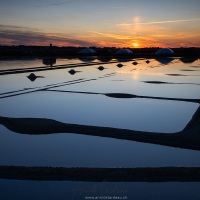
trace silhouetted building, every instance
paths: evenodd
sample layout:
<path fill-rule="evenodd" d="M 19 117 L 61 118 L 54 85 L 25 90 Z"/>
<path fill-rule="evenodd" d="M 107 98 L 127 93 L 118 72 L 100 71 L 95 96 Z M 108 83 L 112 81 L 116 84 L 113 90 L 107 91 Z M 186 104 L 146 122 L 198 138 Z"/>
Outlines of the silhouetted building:
<path fill-rule="evenodd" d="M 133 55 L 133 52 L 129 49 L 120 49 L 114 54 L 119 55 Z"/>
<path fill-rule="evenodd" d="M 166 56 L 169 55 L 173 55 L 174 53 L 174 51 L 172 49 L 168 48 L 163 48 L 159 50 L 154 54 L 157 55 L 163 55 L 161 56 L 166 55 Z"/>
<path fill-rule="evenodd" d="M 94 50 L 90 48 L 86 48 L 82 49 L 82 50 L 78 52 L 78 54 L 83 55 L 95 55 L 97 52 Z"/>

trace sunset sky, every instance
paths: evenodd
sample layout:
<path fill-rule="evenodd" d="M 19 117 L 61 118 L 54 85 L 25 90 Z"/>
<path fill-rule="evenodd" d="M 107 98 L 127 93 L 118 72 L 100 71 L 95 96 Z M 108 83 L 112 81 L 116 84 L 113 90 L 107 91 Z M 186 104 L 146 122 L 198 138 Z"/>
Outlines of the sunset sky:
<path fill-rule="evenodd" d="M 49 43 L 59 46 L 91 46 L 104 47 L 106 46 L 115 47 L 200 47 L 200 0 L 109 0 L 36 0 L 32 1 L 28 0 L 0 0 L 0 45 L 49 45 Z"/>

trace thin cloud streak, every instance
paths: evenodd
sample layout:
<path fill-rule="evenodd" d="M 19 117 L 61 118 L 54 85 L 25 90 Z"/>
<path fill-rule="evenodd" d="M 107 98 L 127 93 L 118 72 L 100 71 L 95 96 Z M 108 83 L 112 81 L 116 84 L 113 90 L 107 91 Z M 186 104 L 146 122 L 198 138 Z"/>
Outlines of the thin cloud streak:
<path fill-rule="evenodd" d="M 114 38 L 114 39 L 123 40 L 128 40 L 133 39 L 129 36 L 123 35 L 112 34 L 99 32 L 91 31 L 91 33 L 105 37 Z"/>
<path fill-rule="evenodd" d="M 42 5 L 37 5 L 33 7 L 42 7 L 53 6 L 57 6 L 61 5 L 74 3 L 84 1 L 88 1 L 86 0 L 71 0 L 73 1 L 68 1 L 57 3 L 46 4 Z"/>
<path fill-rule="evenodd" d="M 0 44 L 4 44 L 4 40 L 5 41 L 11 45 L 18 45 L 22 44 L 27 45 L 46 45 L 53 42 L 53 43 L 58 44 L 64 46 L 90 46 L 94 45 L 94 43 L 86 41 L 80 39 L 76 39 L 73 35 L 66 35 L 66 36 L 55 33 L 44 33 L 37 31 L 33 31 L 32 29 L 26 28 L 26 30 L 25 31 L 25 27 L 13 26 L 0 25 Z"/>
<path fill-rule="evenodd" d="M 147 22 L 142 22 L 132 23 L 128 23 L 116 24 L 116 26 L 129 26 L 140 25 L 144 25 L 159 24 L 174 23 L 185 22 L 200 21 L 200 19 L 185 19 L 183 20 L 173 20 L 161 21 Z"/>

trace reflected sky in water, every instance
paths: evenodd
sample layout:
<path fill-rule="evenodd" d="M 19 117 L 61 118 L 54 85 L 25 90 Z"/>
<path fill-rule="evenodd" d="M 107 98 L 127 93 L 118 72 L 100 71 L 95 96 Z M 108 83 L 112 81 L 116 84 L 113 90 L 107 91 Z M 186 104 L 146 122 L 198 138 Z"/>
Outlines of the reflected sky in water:
<path fill-rule="evenodd" d="M 125 93 L 144 96 L 159 97 L 182 98 L 200 98 L 199 90 L 200 86 L 199 71 L 200 63 L 198 59 L 192 63 L 183 63 L 177 58 L 172 60 L 166 64 L 153 59 L 147 64 L 145 59 L 133 60 L 137 61 L 138 65 L 132 65 L 133 61 L 122 62 L 123 66 L 118 69 L 117 63 L 111 63 L 103 64 L 104 70 L 101 71 L 97 68 L 101 65 L 84 66 L 75 68 L 34 72 L 37 77 L 45 77 L 43 78 L 36 78 L 35 81 L 30 81 L 27 77 L 30 73 L 15 74 L 9 75 L 2 75 L 0 81 L 0 104 L 1 116 L 10 117 L 23 117 L 48 118 L 67 123 L 83 124 L 130 129 L 151 132 L 173 133 L 182 130 L 190 120 L 198 107 L 198 104 L 186 102 L 149 99 L 131 98 L 113 98 L 103 95 L 106 93 Z M 60 134 L 44 136 L 33 136 L 16 134 L 11 132 L 2 126 L 0 126 L 1 131 L 0 140 L 1 164 L 23 165 L 62 166 L 119 167 L 158 166 L 200 166 L 199 156 L 199 151 L 194 151 L 141 143 L 104 138 L 71 134 Z M 42 66 L 42 60 L 27 61 L 19 60 L 15 63 L 12 61 L 12 68 L 23 67 Z M 174 83 L 176 84 L 149 84 L 142 81 L 158 81 Z M 56 64 L 66 63 L 65 59 L 57 59 Z M 67 71 L 73 69 L 80 72 L 72 75 Z M 0 64 L 5 69 L 6 63 L 11 61 L 1 61 Z M 171 76 L 167 74 L 179 74 L 188 76 Z M 16 96 L 5 98 L 1 98 L 11 94 Z M 182 70 L 192 69 L 197 71 L 182 71 Z M 31 92 L 27 94 L 21 94 L 21 92 Z M 85 92 L 84 94 L 70 92 Z M 72 64 L 78 62 L 71 60 Z M 40 89 L 46 89 L 44 92 Z"/>
<path fill-rule="evenodd" d="M 1 135 L 0 146 L 0 153 L 1 163 L 5 165 L 36 166 L 49 166 L 72 167 L 147 167 L 157 167 L 172 166 L 181 167 L 200 166 L 200 151 L 188 150 L 151 144 L 141 143 L 137 142 L 92 136 L 79 135 L 67 133 L 65 134 L 41 135 L 37 136 L 31 135 L 26 135 L 13 133 L 2 126 L 0 126 Z"/>
<path fill-rule="evenodd" d="M 8 117 L 23 117 L 46 118 L 54 119 L 62 122 L 75 124 L 90 125 L 120 128 L 151 132 L 156 132 L 171 133 L 181 131 L 190 120 L 197 108 L 199 104 L 192 103 L 160 100 L 148 99 L 125 99 L 111 98 L 103 95 L 83 94 L 76 94 L 48 91 L 44 92 L 40 92 L 9 98 L 1 99 L 1 115 Z"/>
<path fill-rule="evenodd" d="M 34 58 L 36 59 L 24 59 L 14 60 L 16 59 L 10 60 L 0 60 L 0 70 L 14 69 L 19 68 L 30 68 L 35 67 L 46 66 L 43 61 L 45 60 Z M 56 59 L 56 65 L 71 64 L 82 63 L 82 61 L 81 60 L 77 58 L 72 59 L 62 58 L 64 59 L 59 58 L 61 59 Z M 48 57 L 47 58 L 48 60 Z"/>
<path fill-rule="evenodd" d="M 35 92 L 14 97 L 5 98 L 0 100 L 1 115 L 11 117 L 42 117 L 55 119 L 63 122 L 114 127 L 159 132 L 174 132 L 181 131 L 189 121 L 197 108 L 199 104 L 174 101 L 170 101 L 147 99 L 116 99 L 99 94 L 79 94 L 69 93 L 69 91 L 77 92 L 110 93 L 126 93 L 144 96 L 180 98 L 200 98 L 199 85 L 185 84 L 152 84 L 142 82 L 144 81 L 159 81 L 175 83 L 189 83 L 200 84 L 199 77 L 195 76 L 178 77 L 165 75 L 168 74 L 178 74 L 196 75 L 200 72 L 196 71 L 185 72 L 180 70 L 191 68 L 191 63 L 184 63 L 177 59 L 172 59 L 170 64 L 164 65 L 156 60 L 151 59 L 148 65 L 145 60 L 137 60 L 138 64 L 137 67 L 131 63 L 134 61 L 124 62 L 122 68 L 118 68 L 116 63 L 110 63 L 102 65 L 106 68 L 102 71 L 98 70 L 99 65 L 88 66 L 73 68 L 79 72 L 72 75 L 69 73 L 69 69 L 43 71 L 33 73 L 38 77 L 32 82 L 27 77 L 31 73 L 26 73 L 1 76 L 0 83 L 0 93 L 4 93 L 26 89 L 29 89 L 25 91 L 35 91 Z M 36 91 L 43 88 L 51 89 L 57 91 Z M 199 65 L 199 59 L 192 64 L 192 66 Z M 57 84 L 57 86 L 49 88 L 51 84 Z M 20 92 L 16 92 L 12 94 L 20 94 Z M 15 69 L 18 65 L 18 60 L 15 67 Z M 58 59 L 57 63 L 62 62 Z M 6 95 L 0 95 L 1 98 Z"/>

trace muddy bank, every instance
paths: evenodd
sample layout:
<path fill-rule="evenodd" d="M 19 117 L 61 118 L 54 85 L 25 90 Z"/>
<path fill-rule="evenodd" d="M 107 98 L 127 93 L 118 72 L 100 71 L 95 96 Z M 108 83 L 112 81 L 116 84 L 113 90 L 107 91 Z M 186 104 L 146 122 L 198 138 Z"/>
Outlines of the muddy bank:
<path fill-rule="evenodd" d="M 72 64 L 56 65 L 52 67 L 50 66 L 44 66 L 29 68 L 21 68 L 5 70 L 0 70 L 0 75 L 16 74 L 27 73 L 35 72 L 46 71 L 52 70 L 65 69 L 71 68 L 84 67 L 95 65 L 100 65 L 113 63 L 117 63 L 119 61 L 111 61 L 107 62 L 94 62 L 86 63 Z"/>
<path fill-rule="evenodd" d="M 10 166 L 0 166 L 0 178 L 3 179 L 27 180 L 31 180 L 62 181 L 76 181 L 99 182 L 200 182 L 200 167 L 192 168 L 173 167 L 151 168 L 78 168 L 46 167 L 32 167 Z"/>
<path fill-rule="evenodd" d="M 196 112 L 191 120 L 182 132 L 166 134 L 161 133 L 149 132 L 131 130 L 114 128 L 108 127 L 103 127 L 83 125 L 75 124 L 68 124 L 57 121 L 51 119 L 29 118 L 14 118 L 0 117 L 0 123 L 10 130 L 14 132 L 22 134 L 39 135 L 61 133 L 71 133 L 88 135 L 104 137 L 134 141 L 157 144 L 174 147 L 184 148 L 187 149 L 200 150 L 200 114 L 199 116 L 200 107 Z"/>
<path fill-rule="evenodd" d="M 123 129 L 108 127 L 103 127 L 86 125 L 74 124 L 63 123 L 52 119 L 36 118 L 11 118 L 0 116 L 0 123 L 10 130 L 14 132 L 22 134 L 39 135 L 61 133 L 70 133 L 87 135 L 104 137 L 134 141 L 157 144 L 174 147 L 184 148 L 187 149 L 200 150 L 200 105 L 190 121 L 182 131 L 176 133 L 172 133 L 166 134 L 154 132 L 149 132 L 133 130 Z M 112 93 L 105 94 L 101 93 L 87 93 L 90 94 L 99 94 L 114 98 L 146 98 L 162 100 L 170 100 L 191 102 L 200 104 L 200 99 L 187 99 L 171 98 L 159 97 L 139 96 L 130 94 Z M 52 88 L 58 87 L 54 85 L 43 89 L 47 91 Z M 61 91 L 64 92 L 73 92 L 73 91 Z M 81 92 L 74 91 L 76 94 Z M 35 91 L 41 90 L 40 88 Z M 68 82 L 64 84 L 69 84 Z"/>

